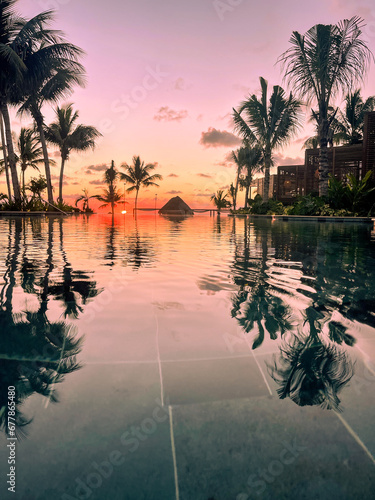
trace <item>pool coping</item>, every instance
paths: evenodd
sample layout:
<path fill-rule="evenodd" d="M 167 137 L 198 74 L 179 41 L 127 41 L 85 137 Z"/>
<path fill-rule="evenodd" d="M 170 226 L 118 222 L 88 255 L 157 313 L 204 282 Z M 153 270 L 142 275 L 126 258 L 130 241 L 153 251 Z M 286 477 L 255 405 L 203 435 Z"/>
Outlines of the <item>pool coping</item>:
<path fill-rule="evenodd" d="M 366 217 L 351 217 L 329 216 L 313 216 L 291 215 L 267 215 L 245 214 L 228 214 L 229 217 L 237 217 L 255 219 L 267 219 L 281 221 L 286 221 L 290 222 L 293 221 L 316 222 L 327 223 L 325 222 L 344 223 L 359 223 L 374 224 L 375 220 L 374 218 Z"/>
<path fill-rule="evenodd" d="M 52 212 L 32 211 L 0 211 L 0 217 L 5 216 L 15 216 L 19 217 L 38 216 L 65 216 L 70 214 L 66 214 L 56 211 Z"/>

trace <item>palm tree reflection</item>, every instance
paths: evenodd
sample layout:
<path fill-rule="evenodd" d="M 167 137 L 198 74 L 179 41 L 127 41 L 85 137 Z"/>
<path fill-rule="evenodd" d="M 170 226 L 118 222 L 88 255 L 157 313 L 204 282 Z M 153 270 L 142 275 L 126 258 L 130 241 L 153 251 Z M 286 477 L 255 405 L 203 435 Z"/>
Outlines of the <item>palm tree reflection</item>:
<path fill-rule="evenodd" d="M 256 349 L 263 343 L 266 331 L 272 340 L 276 340 L 279 333 L 281 337 L 293 328 L 290 318 L 291 314 L 290 308 L 279 295 L 277 290 L 269 282 L 268 241 L 268 234 L 264 230 L 260 235 L 260 253 L 253 250 L 250 244 L 250 234 L 251 228 L 245 220 L 244 225 L 244 236 L 242 242 L 237 242 L 233 267 L 233 280 L 239 287 L 239 291 L 232 296 L 232 306 L 231 314 L 246 334 L 251 334 L 256 327 L 257 333 L 251 348 Z M 256 243 L 254 238 L 252 244 Z"/>
<path fill-rule="evenodd" d="M 66 375 L 75 371 L 82 367 L 76 359 L 82 348 L 83 340 L 74 327 L 63 320 L 53 321 L 49 320 L 48 307 L 50 296 L 64 305 L 64 317 L 76 318 L 89 298 L 96 296 L 99 292 L 94 281 L 90 281 L 88 274 L 81 271 L 73 271 L 64 250 L 63 243 L 62 221 L 60 218 L 60 251 L 63 262 L 62 270 L 58 272 L 53 241 L 54 231 L 54 220 L 49 218 L 47 223 L 46 248 L 47 259 L 38 260 L 35 256 L 35 251 L 31 257 L 26 254 L 30 248 L 26 235 L 28 228 L 27 221 L 19 219 L 9 220 L 9 234 L 5 267 L 4 282 L 0 294 L 0 360 L 0 428 L 6 429 L 8 419 L 7 404 L 7 386 L 14 386 L 16 395 L 16 425 L 20 430 L 31 421 L 19 409 L 29 396 L 35 393 L 48 397 L 52 402 L 59 401 L 54 384 L 61 383 Z M 20 286 L 26 294 L 35 297 L 38 305 L 33 311 L 25 310 L 18 313 L 14 312 L 15 295 L 14 290 Z M 42 253 L 43 233 L 38 231 L 39 249 L 38 255 Z M 79 295 L 80 305 L 76 302 Z M 35 227 L 31 227 L 33 236 Z"/>
<path fill-rule="evenodd" d="M 310 306 L 306 311 L 306 321 L 309 325 L 309 331 L 307 335 L 300 334 L 293 337 L 291 341 L 281 345 L 279 359 L 274 361 L 274 365 L 269 365 L 269 372 L 274 380 L 278 383 L 279 387 L 277 391 L 281 399 L 288 397 L 300 406 L 311 405 L 319 405 L 323 408 L 339 410 L 340 401 L 339 393 L 351 379 L 354 373 L 353 364 L 345 351 L 332 342 L 322 341 L 321 336 L 321 326 L 320 321 L 325 317 Z M 335 337 L 330 336 L 331 340 L 342 342 L 353 345 L 354 338 L 344 332 L 345 328 L 341 324 L 338 329 L 336 325 L 330 326 L 330 331 L 335 333 Z"/>

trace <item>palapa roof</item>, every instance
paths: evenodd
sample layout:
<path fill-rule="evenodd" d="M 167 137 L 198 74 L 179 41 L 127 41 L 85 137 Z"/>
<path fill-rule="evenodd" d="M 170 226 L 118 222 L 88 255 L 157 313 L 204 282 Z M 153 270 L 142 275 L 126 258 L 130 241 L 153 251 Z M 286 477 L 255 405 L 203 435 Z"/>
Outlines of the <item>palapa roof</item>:
<path fill-rule="evenodd" d="M 179 196 L 175 196 L 168 201 L 159 211 L 159 214 L 176 215 L 192 215 L 195 213 L 191 209 Z"/>

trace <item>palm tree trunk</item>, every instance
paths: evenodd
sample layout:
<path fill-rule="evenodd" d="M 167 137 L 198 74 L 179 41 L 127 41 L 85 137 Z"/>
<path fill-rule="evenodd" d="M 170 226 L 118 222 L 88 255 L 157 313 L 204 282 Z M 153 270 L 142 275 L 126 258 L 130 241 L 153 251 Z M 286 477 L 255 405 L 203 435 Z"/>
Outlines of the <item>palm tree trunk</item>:
<path fill-rule="evenodd" d="M 42 147 L 45 167 L 45 171 L 47 187 L 48 201 L 51 204 L 53 204 L 53 194 L 51 178 L 50 166 L 49 162 L 48 153 L 43 127 L 43 117 L 40 112 L 33 109 L 31 112 L 36 123 Z"/>
<path fill-rule="evenodd" d="M 237 172 L 236 184 L 235 188 L 235 192 L 233 200 L 233 209 L 236 210 L 237 196 L 238 192 L 239 182 L 240 169 L 238 169 Z"/>
<path fill-rule="evenodd" d="M 135 213 L 137 213 L 137 201 L 138 197 L 139 189 L 136 189 L 135 205 Z"/>
<path fill-rule="evenodd" d="M 271 157 L 271 155 L 270 154 L 266 154 L 265 157 L 265 170 L 264 183 L 263 202 L 268 202 L 269 198 L 270 180 Z"/>
<path fill-rule="evenodd" d="M 244 208 L 246 209 L 248 206 L 248 196 L 249 192 L 250 184 L 248 180 L 249 179 L 247 179 L 245 195 L 245 201 Z"/>
<path fill-rule="evenodd" d="M 25 198 L 25 170 L 26 169 L 22 168 L 22 190 L 23 198 Z"/>
<path fill-rule="evenodd" d="M 62 193 L 63 189 L 64 168 L 65 164 L 65 158 L 62 154 L 61 167 L 60 171 L 59 188 L 59 196 L 58 201 L 61 203 L 63 203 L 63 197 Z"/>
<path fill-rule="evenodd" d="M 327 150 L 329 126 L 328 120 L 323 120 L 320 126 L 320 144 L 319 167 L 319 196 L 327 196 L 328 194 L 329 165 L 328 156 L 328 152 Z"/>
<path fill-rule="evenodd" d="M 4 166 L 5 166 L 6 180 L 7 186 L 8 196 L 9 202 L 11 199 L 11 189 L 9 171 L 8 159 L 7 148 L 6 144 L 4 127 L 3 116 L 0 110 L 0 120 L 1 138 L 3 149 Z"/>
<path fill-rule="evenodd" d="M 6 140 L 7 144 L 8 156 L 8 160 L 11 173 L 14 197 L 16 202 L 21 202 L 21 197 L 20 188 L 17 174 L 15 154 L 14 153 L 12 137 L 11 130 L 11 126 L 9 114 L 8 109 L 6 104 L 2 102 L 0 106 L 2 115 L 4 120 Z"/>

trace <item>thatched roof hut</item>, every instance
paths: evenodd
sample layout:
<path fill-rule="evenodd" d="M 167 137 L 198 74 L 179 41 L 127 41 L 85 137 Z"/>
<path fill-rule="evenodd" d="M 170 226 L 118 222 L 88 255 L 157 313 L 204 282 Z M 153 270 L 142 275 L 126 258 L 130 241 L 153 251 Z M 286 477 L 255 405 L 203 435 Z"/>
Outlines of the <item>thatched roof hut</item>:
<path fill-rule="evenodd" d="M 175 196 L 168 201 L 159 211 L 159 214 L 172 215 L 192 215 L 195 213 L 190 208 L 179 196 Z"/>

